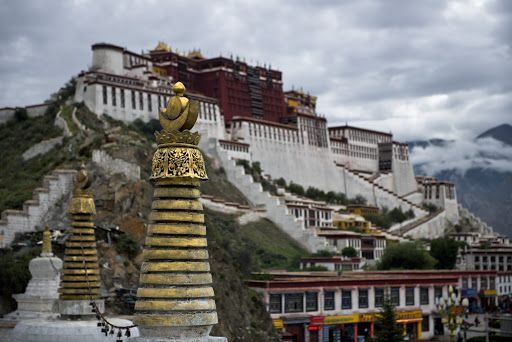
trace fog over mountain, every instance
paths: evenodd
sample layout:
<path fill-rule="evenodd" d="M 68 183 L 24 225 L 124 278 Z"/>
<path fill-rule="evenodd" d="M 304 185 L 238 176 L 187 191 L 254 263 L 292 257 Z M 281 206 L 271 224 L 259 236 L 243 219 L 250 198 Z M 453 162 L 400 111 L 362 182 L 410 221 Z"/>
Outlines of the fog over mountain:
<path fill-rule="evenodd" d="M 416 141 L 408 143 L 411 149 L 411 158 L 415 166 L 416 174 L 433 175 L 440 179 L 452 181 L 456 184 L 458 197 L 461 203 L 494 227 L 497 231 L 512 236 L 512 214 L 509 210 L 512 206 L 512 126 L 507 123 L 490 129 L 470 140 L 447 141 L 439 139 L 427 141 Z"/>

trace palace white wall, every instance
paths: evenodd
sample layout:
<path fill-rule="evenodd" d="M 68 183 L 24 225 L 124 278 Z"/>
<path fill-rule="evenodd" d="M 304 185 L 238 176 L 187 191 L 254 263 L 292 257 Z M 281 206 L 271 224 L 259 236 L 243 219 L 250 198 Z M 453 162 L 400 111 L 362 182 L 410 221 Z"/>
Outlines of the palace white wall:
<path fill-rule="evenodd" d="M 412 192 L 417 191 L 417 185 L 414 174 L 413 167 L 410 160 L 399 160 L 394 158 L 392 162 L 392 171 L 394 187 L 394 192 L 400 196 L 408 194 Z"/>
<path fill-rule="evenodd" d="M 122 74 L 124 69 L 123 58 L 123 53 L 122 49 L 105 47 L 106 48 L 97 48 L 93 49 L 93 53 L 92 70 L 99 70 L 110 73 L 117 74 Z"/>

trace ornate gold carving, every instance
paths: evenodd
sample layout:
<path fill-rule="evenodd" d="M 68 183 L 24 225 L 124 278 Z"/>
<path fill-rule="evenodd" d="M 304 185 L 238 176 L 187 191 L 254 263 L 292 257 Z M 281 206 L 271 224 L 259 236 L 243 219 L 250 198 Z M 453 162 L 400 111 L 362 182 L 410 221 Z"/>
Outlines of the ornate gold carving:
<path fill-rule="evenodd" d="M 152 166 L 152 172 L 151 179 L 153 180 L 163 178 L 186 177 L 204 180 L 208 179 L 207 176 L 203 158 L 201 153 L 197 148 L 179 147 L 169 146 L 171 147 L 162 147 L 158 148 L 153 157 Z"/>
<path fill-rule="evenodd" d="M 188 130 L 182 131 L 183 132 L 177 131 L 169 131 L 163 130 L 155 133 L 156 140 L 159 145 L 168 144 L 184 144 L 196 146 L 199 144 L 200 138 L 200 134 L 197 132 L 192 132 Z"/>

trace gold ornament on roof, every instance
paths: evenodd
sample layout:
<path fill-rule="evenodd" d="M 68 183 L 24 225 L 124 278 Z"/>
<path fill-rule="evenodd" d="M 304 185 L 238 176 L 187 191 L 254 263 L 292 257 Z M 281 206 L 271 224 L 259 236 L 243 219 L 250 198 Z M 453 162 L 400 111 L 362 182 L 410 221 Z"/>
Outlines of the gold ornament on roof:
<path fill-rule="evenodd" d="M 164 129 L 164 130 L 172 132 L 182 131 L 191 129 L 194 125 L 197 119 L 199 111 L 199 105 L 198 101 L 187 99 L 189 98 L 184 97 L 185 87 L 182 82 L 176 82 L 172 89 L 175 95 L 169 100 L 166 108 L 162 108 L 159 115 L 160 123 Z"/>
<path fill-rule="evenodd" d="M 153 51 L 166 52 L 170 52 L 171 50 L 169 46 L 164 42 L 163 41 L 159 41 L 157 45 L 153 50 Z"/>

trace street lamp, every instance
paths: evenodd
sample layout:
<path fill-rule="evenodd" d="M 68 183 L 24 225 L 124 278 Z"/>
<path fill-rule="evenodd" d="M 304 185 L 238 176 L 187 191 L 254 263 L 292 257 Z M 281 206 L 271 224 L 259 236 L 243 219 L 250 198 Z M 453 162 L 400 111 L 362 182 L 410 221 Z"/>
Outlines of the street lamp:
<path fill-rule="evenodd" d="M 452 285 L 448 286 L 448 296 L 444 296 L 440 298 L 436 298 L 435 302 L 438 313 L 441 315 L 443 324 L 446 325 L 450 332 L 450 342 L 455 342 L 455 331 L 461 326 L 463 322 L 462 318 L 467 309 L 469 305 L 468 298 L 460 299 L 460 290 L 457 296 Z"/>

